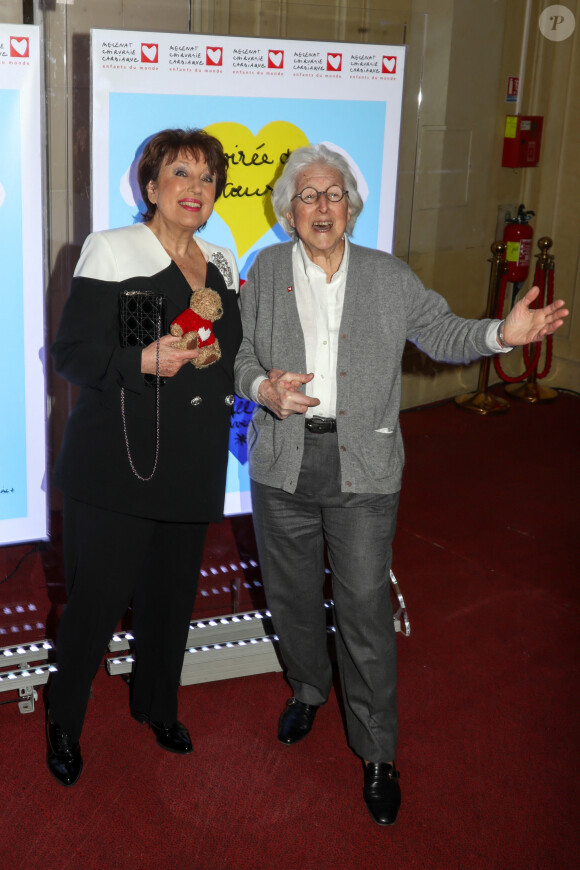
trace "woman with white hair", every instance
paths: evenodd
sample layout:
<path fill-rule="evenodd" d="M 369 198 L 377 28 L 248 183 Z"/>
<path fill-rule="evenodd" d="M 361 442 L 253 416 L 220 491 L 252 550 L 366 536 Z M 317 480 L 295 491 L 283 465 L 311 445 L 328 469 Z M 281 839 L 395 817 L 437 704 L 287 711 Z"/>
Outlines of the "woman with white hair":
<path fill-rule="evenodd" d="M 395 823 L 401 799 L 395 756 L 397 738 L 396 651 L 389 578 L 404 455 L 399 422 L 402 353 L 407 338 L 436 360 L 463 363 L 540 339 L 560 327 L 566 314 L 561 300 L 541 310 L 530 309 L 539 289 L 532 288 L 504 320 L 466 320 L 453 315 L 443 297 L 425 288 L 407 265 L 387 253 L 358 246 L 348 241 L 363 205 L 346 159 L 322 145 L 297 149 L 290 157 L 271 197 L 277 217 L 293 241 L 266 249 L 257 256 L 241 294 L 243 341 L 235 364 L 236 392 L 258 403 L 248 434 L 254 523 L 265 590 L 292 694 L 280 719 L 277 739 L 290 746 L 309 734 L 318 708 L 327 701 L 332 681 L 323 597 L 325 544 L 332 573 L 336 648 L 350 746 L 364 763 L 364 799 L 374 821 L 383 826 Z"/>

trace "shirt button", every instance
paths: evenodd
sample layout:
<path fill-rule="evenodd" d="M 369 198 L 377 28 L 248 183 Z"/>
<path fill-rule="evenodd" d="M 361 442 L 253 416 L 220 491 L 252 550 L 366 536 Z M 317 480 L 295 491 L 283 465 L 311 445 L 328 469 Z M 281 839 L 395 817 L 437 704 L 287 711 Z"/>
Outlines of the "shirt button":
<path fill-rule="evenodd" d="M 322 343 L 325 347 L 328 343 L 325 339 Z"/>

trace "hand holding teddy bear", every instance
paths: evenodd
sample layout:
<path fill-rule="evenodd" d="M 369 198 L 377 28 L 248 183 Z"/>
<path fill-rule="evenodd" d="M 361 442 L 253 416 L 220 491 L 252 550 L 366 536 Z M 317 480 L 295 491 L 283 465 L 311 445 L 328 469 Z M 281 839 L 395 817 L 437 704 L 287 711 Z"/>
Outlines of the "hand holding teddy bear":
<path fill-rule="evenodd" d="M 192 365 L 199 369 L 203 369 L 216 362 L 222 357 L 219 342 L 213 330 L 213 323 L 221 317 L 223 313 L 221 298 L 217 292 L 209 288 L 198 288 L 191 294 L 190 307 L 175 318 L 170 327 L 170 333 L 180 340 L 172 342 L 172 347 L 179 349 L 192 349 L 195 345 L 191 343 L 196 341 L 199 352 L 197 357 L 191 360 Z"/>

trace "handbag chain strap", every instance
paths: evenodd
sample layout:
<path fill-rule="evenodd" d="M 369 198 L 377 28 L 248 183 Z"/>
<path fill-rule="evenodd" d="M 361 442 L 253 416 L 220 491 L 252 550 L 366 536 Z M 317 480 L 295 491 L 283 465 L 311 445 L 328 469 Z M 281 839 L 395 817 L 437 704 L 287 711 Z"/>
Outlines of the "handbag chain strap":
<path fill-rule="evenodd" d="M 125 409 L 125 395 L 124 388 L 121 386 L 121 410 L 124 435 L 128 459 L 132 471 L 137 478 L 143 482 L 147 482 L 151 480 L 156 472 L 159 455 L 160 429 L 160 349 L 161 327 L 161 316 L 159 313 L 157 323 L 156 357 L 156 436 L 155 457 L 152 471 L 148 477 L 144 477 L 139 474 L 133 461 L 130 448 L 127 427 Z"/>

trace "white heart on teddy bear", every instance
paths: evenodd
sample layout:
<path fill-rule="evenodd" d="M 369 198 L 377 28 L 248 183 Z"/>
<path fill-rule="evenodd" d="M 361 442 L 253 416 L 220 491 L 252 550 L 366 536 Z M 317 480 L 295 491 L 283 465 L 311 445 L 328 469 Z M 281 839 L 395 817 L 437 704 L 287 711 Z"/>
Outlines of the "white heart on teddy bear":
<path fill-rule="evenodd" d="M 206 327 L 201 327 L 198 331 L 199 336 L 202 341 L 205 341 L 210 337 L 211 333 L 210 329 Z"/>

